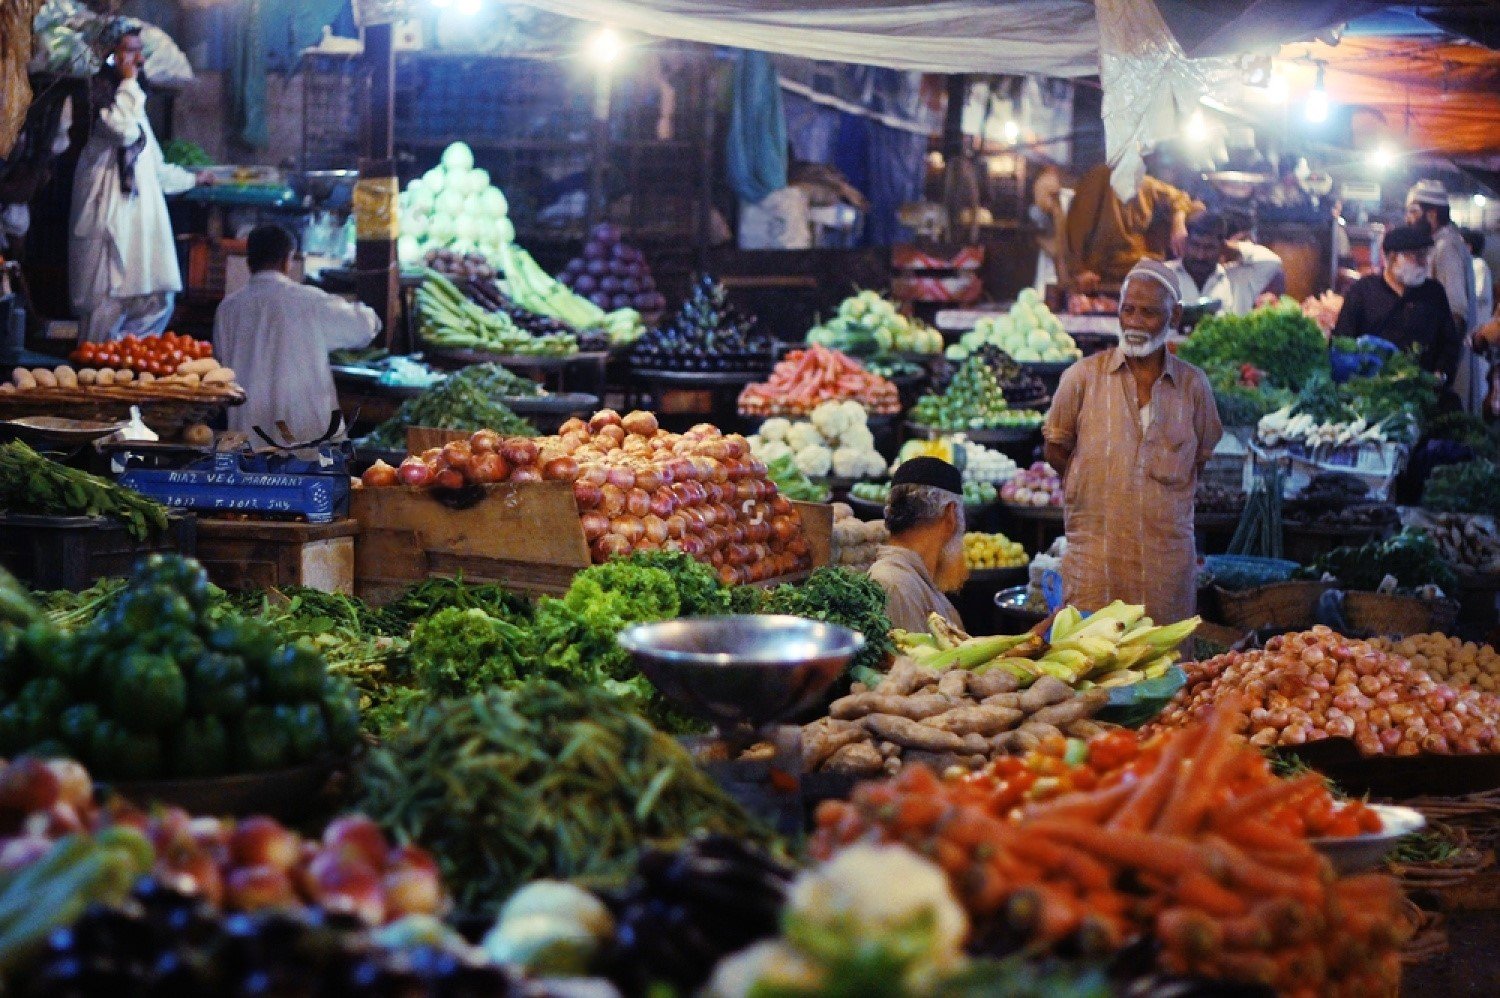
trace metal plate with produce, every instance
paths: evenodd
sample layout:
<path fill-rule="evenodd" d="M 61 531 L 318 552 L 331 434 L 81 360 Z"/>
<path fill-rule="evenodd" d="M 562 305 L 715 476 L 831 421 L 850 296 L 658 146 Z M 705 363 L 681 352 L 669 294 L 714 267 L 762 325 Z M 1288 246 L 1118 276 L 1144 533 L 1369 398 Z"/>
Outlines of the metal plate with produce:
<path fill-rule="evenodd" d="M 31 416 L 6 420 L 0 423 L 7 435 L 30 441 L 49 443 L 85 443 L 111 435 L 124 427 L 127 423 L 120 421 L 81 420 L 54 416 Z"/>
<path fill-rule="evenodd" d="M 607 351 L 580 351 L 566 355 L 546 354 L 502 354 L 476 349 L 443 348 L 430 350 L 429 355 L 435 361 L 451 367 L 462 367 L 480 363 L 497 363 L 505 366 L 543 370 L 557 370 L 574 363 L 591 362 L 604 363 L 609 355 Z"/>
<path fill-rule="evenodd" d="M 690 389 L 701 389 L 742 386 L 762 380 L 766 377 L 769 368 L 756 371 L 685 371 L 633 369 L 634 375 L 645 382 Z"/>
<path fill-rule="evenodd" d="M 1337 838 L 1311 838 L 1310 843 L 1331 862 L 1337 874 L 1346 875 L 1379 869 L 1387 855 L 1403 838 L 1421 831 L 1428 824 L 1421 812 L 1409 807 L 1369 803 L 1369 808 L 1378 814 L 1382 823 L 1382 831 Z"/>
<path fill-rule="evenodd" d="M 561 393 L 530 396 L 501 396 L 499 400 L 518 415 L 568 415 L 587 412 L 591 413 L 598 407 L 599 397 L 588 393 Z"/>

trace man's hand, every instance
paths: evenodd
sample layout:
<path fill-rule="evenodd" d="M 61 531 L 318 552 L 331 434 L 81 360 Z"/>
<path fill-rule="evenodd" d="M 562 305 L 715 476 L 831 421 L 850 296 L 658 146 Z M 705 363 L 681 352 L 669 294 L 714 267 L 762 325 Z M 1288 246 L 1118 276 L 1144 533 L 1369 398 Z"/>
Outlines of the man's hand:
<path fill-rule="evenodd" d="M 1173 255 L 1179 258 L 1183 255 L 1188 237 L 1186 222 L 1186 214 L 1182 212 L 1174 212 L 1170 240 L 1170 245 Z"/>

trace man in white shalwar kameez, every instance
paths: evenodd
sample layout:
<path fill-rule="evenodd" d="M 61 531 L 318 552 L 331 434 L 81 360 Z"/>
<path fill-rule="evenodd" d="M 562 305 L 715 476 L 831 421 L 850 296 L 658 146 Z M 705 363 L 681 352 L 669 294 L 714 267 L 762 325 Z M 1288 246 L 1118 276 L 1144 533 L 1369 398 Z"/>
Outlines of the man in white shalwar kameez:
<path fill-rule="evenodd" d="M 113 31 L 111 61 L 92 79 L 93 113 L 89 137 L 77 164 L 72 198 L 69 277 L 72 302 L 79 317 L 81 342 L 105 342 L 128 334 L 151 335 L 164 332 L 182 284 L 165 196 L 192 188 L 197 178 L 193 173 L 166 162 L 146 116 L 146 98 L 138 77 L 144 61 L 139 26 L 123 19 Z"/>
<path fill-rule="evenodd" d="M 294 237 L 282 227 L 270 225 L 252 229 L 247 238 L 247 261 L 251 274 L 247 286 L 224 299 L 216 313 L 214 327 L 215 354 L 221 363 L 233 369 L 248 398 L 243 405 L 229 409 L 229 428 L 246 433 L 259 426 L 275 440 L 277 422 L 284 422 L 296 443 L 320 438 L 329 427 L 331 413 L 339 407 L 328 356 L 332 350 L 361 348 L 368 345 L 382 326 L 373 309 L 294 281 L 288 274 L 295 245 Z"/>

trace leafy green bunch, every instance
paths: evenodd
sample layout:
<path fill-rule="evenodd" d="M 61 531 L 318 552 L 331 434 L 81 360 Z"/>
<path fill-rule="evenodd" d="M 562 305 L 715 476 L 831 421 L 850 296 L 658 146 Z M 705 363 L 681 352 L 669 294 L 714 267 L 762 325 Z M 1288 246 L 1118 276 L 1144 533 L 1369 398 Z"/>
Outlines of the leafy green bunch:
<path fill-rule="evenodd" d="M 1210 316 L 1198 324 L 1191 337 L 1177 350 L 1180 358 L 1204 369 L 1211 377 L 1227 370 L 1237 373 L 1240 365 L 1247 363 L 1262 371 L 1271 387 L 1297 390 L 1313 373 L 1330 371 L 1329 355 L 1321 330 L 1291 299 L 1283 299 L 1280 303 L 1255 310 L 1243 316 L 1228 314 Z"/>

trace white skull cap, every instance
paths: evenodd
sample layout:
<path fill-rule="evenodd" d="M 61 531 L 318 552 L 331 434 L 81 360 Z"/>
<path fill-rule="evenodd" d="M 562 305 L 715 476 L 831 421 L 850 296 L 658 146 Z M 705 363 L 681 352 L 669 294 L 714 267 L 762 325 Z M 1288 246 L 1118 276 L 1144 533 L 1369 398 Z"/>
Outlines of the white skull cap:
<path fill-rule="evenodd" d="M 1433 179 L 1422 179 L 1407 192 L 1406 203 L 1437 207 L 1447 207 L 1450 203 L 1448 194 L 1444 185 L 1441 181 Z"/>
<path fill-rule="evenodd" d="M 1181 300 L 1180 286 L 1176 274 L 1163 262 L 1147 257 L 1137 262 L 1122 282 L 1121 289 L 1122 300 L 1129 283 L 1134 279 L 1143 278 L 1156 282 L 1168 290 L 1172 304 L 1180 304 Z"/>

